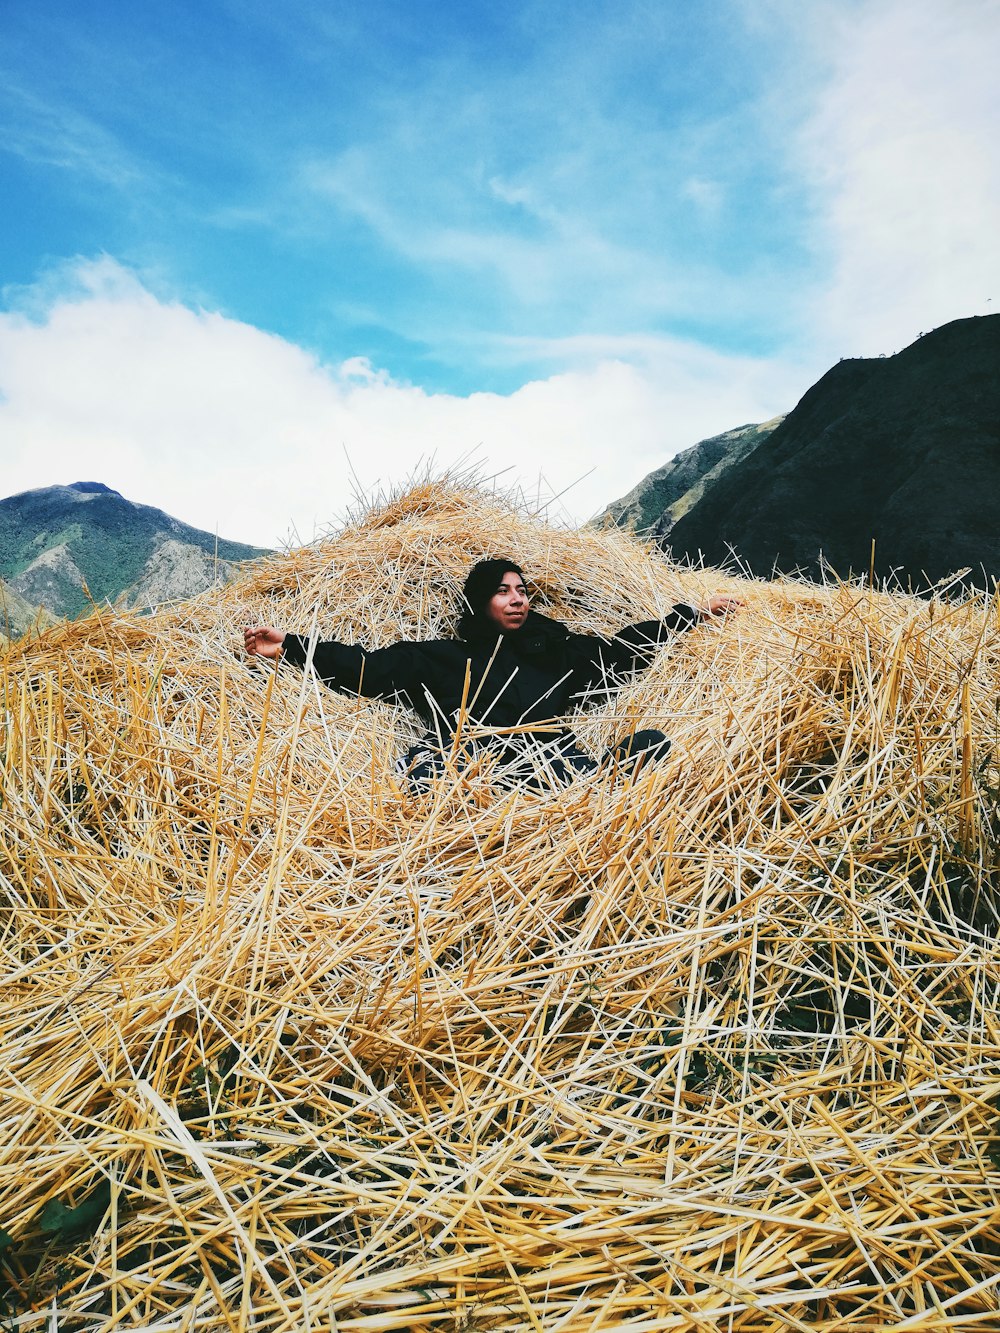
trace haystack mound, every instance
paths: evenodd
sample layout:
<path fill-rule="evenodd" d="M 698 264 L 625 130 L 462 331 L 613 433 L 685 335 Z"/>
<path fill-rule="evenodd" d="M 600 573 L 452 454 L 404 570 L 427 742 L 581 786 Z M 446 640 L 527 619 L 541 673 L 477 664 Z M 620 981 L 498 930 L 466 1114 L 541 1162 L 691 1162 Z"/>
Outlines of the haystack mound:
<path fill-rule="evenodd" d="M 4 899 L 0 1185 L 0 1258 L 6 1312 L 19 1329 L 312 1330 L 996 1329 L 1000 1318 L 998 825 L 998 617 L 995 602 L 947 606 L 845 586 L 750 583 L 679 568 L 624 533 L 563 532 L 480 491 L 437 481 L 380 506 L 329 541 L 254 565 L 244 580 L 148 618 L 108 613 L 50 631 L 5 655 L 0 887 Z M 503 791 L 477 772 L 448 774 L 423 798 L 401 789 L 392 766 L 413 725 L 398 708 L 329 693 L 286 665 L 276 671 L 238 655 L 240 626 L 260 621 L 375 645 L 447 632 L 468 564 L 485 553 L 517 557 L 537 580 L 536 603 L 576 629 L 605 632 L 718 589 L 745 597 L 742 615 L 677 639 L 638 682 L 579 717 L 575 730 L 593 750 L 640 722 L 674 737 L 670 762 L 627 783 L 589 775 L 560 792 Z"/>

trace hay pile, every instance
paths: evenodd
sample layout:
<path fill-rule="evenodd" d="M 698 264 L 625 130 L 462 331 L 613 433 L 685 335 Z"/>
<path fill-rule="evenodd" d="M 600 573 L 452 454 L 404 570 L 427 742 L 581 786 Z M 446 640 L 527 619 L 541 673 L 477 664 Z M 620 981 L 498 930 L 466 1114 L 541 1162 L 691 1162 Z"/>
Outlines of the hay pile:
<path fill-rule="evenodd" d="M 845 587 L 752 583 L 676 568 L 625 534 L 560 531 L 463 484 L 436 481 L 382 505 L 330 541 L 255 565 L 243 581 L 145 619 L 107 612 L 7 650 L 4 666 L 0 888 L 2 899 L 0 1289 L 9 1326 L 21 1329 L 314 1330 L 994 1329 L 998 1327 L 1000 1029 L 997 864 L 1000 625 L 995 601 L 951 606 Z M 679 638 L 639 681 L 578 719 L 577 734 L 594 750 L 641 722 L 675 738 L 670 762 L 628 784 L 590 776 L 557 793 L 498 791 L 476 773 L 446 777 L 424 798 L 401 791 L 392 766 L 413 725 L 397 708 L 343 697 L 236 655 L 243 623 L 268 622 L 376 644 L 445 632 L 469 562 L 502 551 L 537 577 L 536 604 L 580 630 L 607 631 L 717 589 L 745 596 L 742 615 Z"/>

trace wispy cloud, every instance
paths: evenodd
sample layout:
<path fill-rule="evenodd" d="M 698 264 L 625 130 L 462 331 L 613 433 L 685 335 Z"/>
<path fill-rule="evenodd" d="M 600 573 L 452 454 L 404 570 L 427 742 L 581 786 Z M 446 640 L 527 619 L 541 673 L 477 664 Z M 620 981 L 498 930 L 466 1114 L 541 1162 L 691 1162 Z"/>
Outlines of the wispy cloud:
<path fill-rule="evenodd" d="M 300 167 L 301 214 L 331 228 L 338 217 L 361 224 L 385 251 L 421 277 L 393 311 L 408 333 L 434 339 L 428 312 L 436 305 L 440 325 L 550 335 L 604 329 L 612 332 L 728 329 L 730 342 L 756 348 L 772 343 L 799 281 L 794 255 L 806 256 L 792 181 L 766 165 L 773 150 L 768 127 L 747 105 L 755 90 L 739 86 L 740 61 L 725 22 L 657 22 L 648 6 L 626 5 L 614 10 L 592 5 L 525 33 L 528 10 L 514 7 L 507 30 L 522 28 L 520 59 L 470 63 L 463 52 L 450 51 L 380 98 L 349 146 L 330 153 L 315 140 Z M 763 303 L 769 307 L 767 328 L 752 318 Z M 769 59 L 777 69 L 778 53 L 772 40 Z M 705 80 L 694 99 L 689 84 Z M 727 27 L 741 28 L 738 14 Z"/>
<path fill-rule="evenodd" d="M 43 98 L 19 83 L 16 77 L 7 70 L 0 84 L 0 130 L 5 150 L 31 162 L 67 171 L 83 181 L 90 181 L 125 192 L 147 178 L 149 171 L 107 128 L 64 102 Z"/>
<path fill-rule="evenodd" d="M 935 0 L 867 0 L 844 11 L 826 6 L 821 19 L 832 67 L 802 128 L 797 147 L 815 197 L 813 235 L 820 270 L 829 275 L 818 283 L 816 317 L 848 355 L 893 352 L 922 332 L 956 317 L 986 313 L 1000 305 L 1000 160 L 1000 85 L 996 73 L 1000 12 L 993 0 L 954 0 L 945 7 Z"/>

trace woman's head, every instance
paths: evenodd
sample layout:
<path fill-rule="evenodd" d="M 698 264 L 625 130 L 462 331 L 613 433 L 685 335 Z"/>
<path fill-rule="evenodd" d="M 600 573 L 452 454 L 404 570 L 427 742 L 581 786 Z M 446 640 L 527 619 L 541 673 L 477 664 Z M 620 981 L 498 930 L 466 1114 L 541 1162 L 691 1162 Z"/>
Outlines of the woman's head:
<path fill-rule="evenodd" d="M 503 558 L 490 558 L 478 562 L 470 571 L 464 584 L 463 595 L 468 609 L 461 619 L 460 630 L 464 637 L 471 628 L 472 632 L 485 630 L 509 632 L 519 629 L 527 618 L 529 607 L 523 572 L 514 561 Z"/>

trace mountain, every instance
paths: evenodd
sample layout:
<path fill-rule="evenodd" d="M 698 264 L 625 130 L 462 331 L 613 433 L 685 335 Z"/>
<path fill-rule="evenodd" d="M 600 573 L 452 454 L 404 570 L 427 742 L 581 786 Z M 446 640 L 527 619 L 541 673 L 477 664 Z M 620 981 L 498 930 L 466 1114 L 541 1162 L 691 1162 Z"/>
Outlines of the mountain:
<path fill-rule="evenodd" d="M 747 427 L 733 433 L 733 453 L 700 478 L 701 493 L 691 490 L 649 526 L 668 533 L 673 555 L 720 565 L 736 557 L 749 571 L 766 578 L 776 569 L 820 578 L 828 569 L 843 577 L 874 571 L 878 579 L 894 579 L 919 590 L 970 568 L 969 581 L 984 585 L 1000 573 L 1000 314 L 954 321 L 927 334 L 892 357 L 843 360 L 824 375 L 776 427 L 737 458 Z"/>
<path fill-rule="evenodd" d="M 190 595 L 232 576 L 234 563 L 265 554 L 264 549 L 221 539 L 183 523 L 155 507 L 133 503 L 100 482 L 79 482 L 28 491 L 0 500 L 0 576 L 27 604 L 43 607 L 56 616 L 74 618 L 93 603 L 114 602 L 124 597 L 126 604 L 142 607 Z"/>
<path fill-rule="evenodd" d="M 22 597 L 4 581 L 0 579 L 0 643 L 5 639 L 15 640 L 19 638 L 36 625 L 43 629 L 52 623 L 53 617 L 42 608 L 29 602 Z"/>
<path fill-rule="evenodd" d="M 677 520 L 697 502 L 705 491 L 726 471 L 749 454 L 773 432 L 784 418 L 779 416 L 765 423 L 745 425 L 704 440 L 677 455 L 660 468 L 649 474 L 625 496 L 611 504 L 603 517 L 636 531 L 664 537 Z"/>

